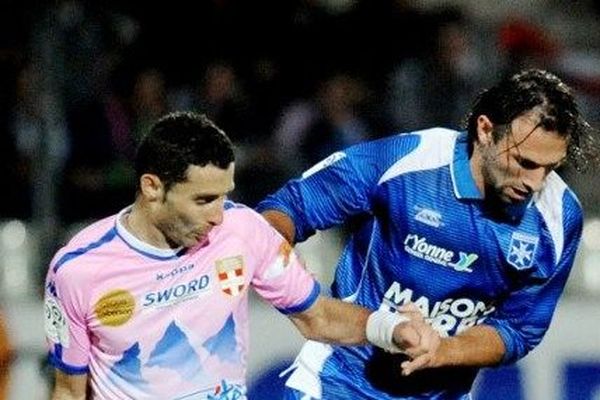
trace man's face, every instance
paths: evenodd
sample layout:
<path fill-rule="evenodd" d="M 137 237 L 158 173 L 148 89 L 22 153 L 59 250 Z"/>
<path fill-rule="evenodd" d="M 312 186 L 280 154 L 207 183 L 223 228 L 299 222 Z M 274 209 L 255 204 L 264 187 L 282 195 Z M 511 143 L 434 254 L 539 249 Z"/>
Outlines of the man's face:
<path fill-rule="evenodd" d="M 566 157 L 568 140 L 555 131 L 547 131 L 538 125 L 540 118 L 539 112 L 533 110 L 514 119 L 508 127 L 507 131 L 498 142 L 490 140 L 485 143 L 479 141 L 482 160 L 481 166 L 486 197 L 490 195 L 498 198 L 504 203 L 516 203 L 529 200 L 534 193 L 540 191 L 548 174 L 562 163 Z"/>
<path fill-rule="evenodd" d="M 164 236 L 167 242 L 173 247 L 191 247 L 204 240 L 212 228 L 222 223 L 223 219 L 224 204 L 227 194 L 234 189 L 234 166 L 232 162 L 227 169 L 222 169 L 210 164 L 203 167 L 195 166 L 190 166 L 187 171 L 187 180 L 172 185 L 154 209 L 154 223 Z"/>

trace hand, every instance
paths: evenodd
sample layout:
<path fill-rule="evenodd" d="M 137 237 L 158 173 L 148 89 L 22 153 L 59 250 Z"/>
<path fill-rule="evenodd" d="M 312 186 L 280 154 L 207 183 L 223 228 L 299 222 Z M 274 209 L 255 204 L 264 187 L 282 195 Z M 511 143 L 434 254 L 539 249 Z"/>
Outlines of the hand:
<path fill-rule="evenodd" d="M 419 309 L 412 302 L 397 310 L 402 314 L 409 317 L 409 321 L 399 324 L 394 331 L 394 341 L 411 359 L 401 364 L 402 374 L 406 376 L 417 370 L 428 368 L 434 366 L 435 356 L 441 342 L 441 339 L 438 332 L 434 330 L 432 326 L 425 321 Z"/>
<path fill-rule="evenodd" d="M 412 357 L 420 356 L 419 349 L 419 344 L 421 340 L 420 330 L 422 330 L 421 325 L 424 321 L 423 317 L 419 309 L 412 303 L 401 307 L 398 311 L 401 315 L 408 318 L 410 320 L 397 324 L 393 333 L 393 343 L 402 350 L 402 352 Z"/>

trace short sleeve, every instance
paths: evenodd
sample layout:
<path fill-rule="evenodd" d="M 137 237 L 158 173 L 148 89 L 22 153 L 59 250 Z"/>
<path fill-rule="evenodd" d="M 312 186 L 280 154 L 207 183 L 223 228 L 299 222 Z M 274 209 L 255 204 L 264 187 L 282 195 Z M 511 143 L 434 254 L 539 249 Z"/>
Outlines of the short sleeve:
<path fill-rule="evenodd" d="M 296 255 L 289 243 L 273 228 L 257 214 L 260 220 L 257 224 L 254 239 L 258 243 L 258 248 L 261 253 L 259 259 L 260 261 L 252 280 L 252 284 L 258 294 L 284 314 L 298 313 L 306 310 L 314 304 L 320 292 L 320 286 L 311 273 L 307 271 Z"/>
<path fill-rule="evenodd" d="M 85 317 L 86 313 L 82 306 L 84 291 L 77 281 L 69 277 L 69 271 L 64 271 L 60 269 L 55 270 L 51 267 L 48 273 L 45 285 L 44 303 L 45 331 L 47 347 L 49 352 L 49 359 L 51 364 L 66 374 L 83 374 L 88 372 L 88 364 L 90 348 L 90 339 L 87 332 Z"/>

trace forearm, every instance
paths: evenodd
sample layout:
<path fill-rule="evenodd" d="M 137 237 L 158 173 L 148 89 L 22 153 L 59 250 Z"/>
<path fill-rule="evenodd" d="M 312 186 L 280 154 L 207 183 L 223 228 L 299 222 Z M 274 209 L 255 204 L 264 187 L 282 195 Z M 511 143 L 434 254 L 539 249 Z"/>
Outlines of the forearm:
<path fill-rule="evenodd" d="M 403 375 L 409 375 L 418 370 L 442 367 L 481 367 L 497 365 L 501 362 L 505 352 L 504 343 L 495 329 L 489 326 L 480 325 L 472 328 L 456 336 L 441 339 L 436 335 L 420 336 L 427 339 L 427 343 L 421 345 L 421 355 L 415 353 L 413 349 L 407 349 L 407 354 L 411 355 L 411 359 L 403 362 L 401 366 Z"/>
<path fill-rule="evenodd" d="M 52 394 L 51 400 L 86 400 L 86 395 L 84 394 L 76 394 L 69 390 L 65 388 L 55 388 L 55 389 Z"/>
<path fill-rule="evenodd" d="M 494 328 L 484 325 L 480 325 L 471 328 L 456 336 L 444 338 L 441 341 L 440 345 L 433 358 L 431 367 L 462 366 L 470 366 L 481 367 L 497 365 L 501 362 L 505 352 L 505 346 L 500 336 Z"/>
<path fill-rule="evenodd" d="M 290 243 L 294 244 L 295 234 L 295 227 L 294 223 L 290 217 L 286 214 L 280 211 L 272 210 L 267 210 L 262 213 L 263 217 Z"/>
<path fill-rule="evenodd" d="M 88 375 L 87 374 L 79 375 L 68 375 L 58 370 L 55 370 L 55 386 L 52 395 L 51 400 L 86 400 Z"/>
<path fill-rule="evenodd" d="M 334 343 L 348 345 L 359 345 L 368 343 L 365 332 L 367 321 L 371 311 L 365 308 L 356 305 L 325 297 L 320 297 L 312 308 L 301 314 L 291 316 L 290 318 L 305 338 L 327 343 Z"/>

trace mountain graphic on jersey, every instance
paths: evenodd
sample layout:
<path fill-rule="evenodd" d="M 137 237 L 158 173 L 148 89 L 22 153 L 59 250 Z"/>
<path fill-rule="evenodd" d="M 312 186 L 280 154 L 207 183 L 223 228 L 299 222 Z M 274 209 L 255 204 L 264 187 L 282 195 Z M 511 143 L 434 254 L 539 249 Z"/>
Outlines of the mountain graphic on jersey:
<path fill-rule="evenodd" d="M 139 342 L 137 342 L 124 352 L 122 358 L 114 364 L 111 370 L 113 377 L 116 376 L 138 387 L 144 387 L 149 383 L 143 379 L 141 372 L 141 362 L 139 358 L 140 352 Z"/>
<path fill-rule="evenodd" d="M 218 333 L 208 339 L 203 345 L 208 350 L 211 355 L 215 355 L 222 361 L 233 363 L 239 362 L 239 355 L 236 349 L 237 345 L 235 331 L 235 323 L 233 319 L 233 315 L 230 315 L 223 327 Z"/>
<path fill-rule="evenodd" d="M 145 365 L 147 367 L 152 367 L 156 366 L 173 370 L 179 374 L 185 379 L 190 379 L 197 378 L 200 374 L 202 370 L 200 359 L 183 331 L 177 325 L 173 320 L 166 330 L 164 335 L 158 342 L 152 351 L 148 360 Z"/>

